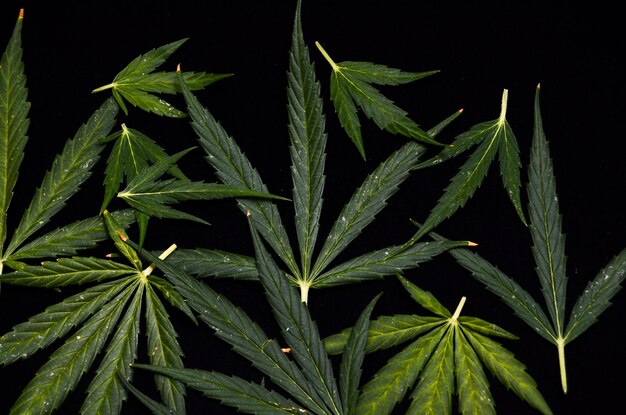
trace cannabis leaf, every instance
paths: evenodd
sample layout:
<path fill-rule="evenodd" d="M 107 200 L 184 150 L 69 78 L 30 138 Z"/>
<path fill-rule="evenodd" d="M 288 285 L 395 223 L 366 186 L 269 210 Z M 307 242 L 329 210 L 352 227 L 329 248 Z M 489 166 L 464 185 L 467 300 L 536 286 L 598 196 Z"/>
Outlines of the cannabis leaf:
<path fill-rule="evenodd" d="M 521 164 L 519 156 L 519 148 L 513 132 L 506 118 L 506 113 L 508 98 L 508 90 L 503 90 L 501 114 L 497 120 L 479 123 L 455 138 L 454 142 L 434 158 L 417 166 L 416 169 L 424 168 L 456 156 L 474 145 L 478 144 L 477 148 L 459 169 L 458 173 L 453 177 L 436 205 L 420 228 L 405 246 L 410 246 L 446 219 L 451 216 L 469 200 L 480 186 L 497 154 L 500 158 L 500 170 L 504 186 L 515 209 L 523 223 L 527 224 L 521 205 L 520 188 L 521 184 L 520 173 Z"/>
<path fill-rule="evenodd" d="M 217 372 L 192 369 L 176 369 L 135 363 L 133 367 L 146 369 L 182 382 L 210 398 L 219 400 L 224 404 L 245 413 L 298 413 L 310 411 L 317 414 L 357 414 L 354 409 L 359 385 L 369 318 L 377 298 L 373 299 L 361 315 L 349 340 L 350 350 L 343 358 L 340 370 L 340 385 L 336 382 L 330 361 L 316 327 L 305 304 L 301 302 L 297 292 L 271 257 L 253 226 L 250 226 L 261 281 L 293 361 L 240 309 L 206 285 L 194 279 L 167 261 L 160 261 L 149 252 L 140 251 L 148 260 L 154 261 L 205 323 L 214 330 L 216 335 L 233 346 L 233 350 L 250 360 L 252 364 L 265 374 L 270 382 L 291 396 L 286 397 L 266 385 L 247 381 L 236 376 L 230 376 Z M 165 408 L 130 385 L 130 390 L 157 413 L 165 413 Z M 131 246 L 140 248 L 129 240 Z"/>
<path fill-rule="evenodd" d="M 410 396 L 411 403 L 407 413 L 450 414 L 453 394 L 458 394 L 460 413 L 495 414 L 495 405 L 483 366 L 505 386 L 544 415 L 552 413 L 531 376 L 526 373 L 525 366 L 508 351 L 488 336 L 496 336 L 511 339 L 515 336 L 495 325 L 480 319 L 460 315 L 465 301 L 464 296 L 453 315 L 430 293 L 421 289 L 398 274 L 399 280 L 415 301 L 437 317 L 406 315 L 382 316 L 370 322 L 365 352 L 370 353 L 407 342 L 411 342 L 388 361 L 362 388 L 356 406 L 358 414 L 390 414 L 398 403 L 403 401 L 409 389 L 413 390 Z M 346 344 L 354 329 L 350 328 L 323 339 L 329 354 L 339 354 L 348 349 Z"/>
<path fill-rule="evenodd" d="M 253 225 L 286 266 L 292 283 L 300 287 L 302 300 L 306 302 L 311 287 L 326 287 L 378 278 L 415 266 L 448 249 L 452 246 L 436 242 L 424 242 L 406 251 L 394 245 L 369 253 L 329 270 L 329 265 L 375 218 L 417 164 L 426 148 L 412 140 L 393 153 L 366 178 L 339 215 L 315 259 L 314 253 L 317 242 L 322 203 L 326 138 L 320 90 L 303 36 L 299 11 L 294 22 L 288 72 L 288 106 L 290 147 L 291 153 L 294 209 L 300 258 L 298 263 L 276 206 L 269 200 L 238 200 L 240 209 L 249 212 Z M 207 161 L 213 166 L 220 180 L 230 186 L 257 191 L 268 192 L 260 176 L 233 139 L 189 90 L 181 75 L 181 87 L 192 123 L 200 144 L 207 154 Z M 201 254 L 207 254 L 204 274 L 215 273 L 224 275 L 224 267 L 216 264 L 215 258 L 219 256 L 208 251 L 194 251 L 195 264 L 199 264 Z M 458 246 L 468 246 L 468 241 L 452 243 Z M 180 261 L 175 256 L 172 261 Z"/>
<path fill-rule="evenodd" d="M 361 132 L 357 106 L 364 112 L 366 116 L 374 121 L 378 127 L 394 134 L 398 134 L 431 144 L 441 145 L 406 115 L 408 114 L 379 92 L 372 84 L 383 85 L 396 85 L 408 83 L 434 74 L 440 71 L 414 72 L 404 72 L 398 69 L 368 62 L 361 62 L 347 61 L 335 63 L 318 41 L 314 43 L 332 68 L 330 86 L 331 98 L 339 118 L 340 123 L 359 151 L 362 157 L 366 158 Z"/>
<path fill-rule="evenodd" d="M 535 124 L 528 175 L 529 216 L 530 220 L 529 228 L 533 243 L 532 251 L 548 312 L 548 317 L 532 296 L 510 277 L 476 253 L 461 249 L 454 249 L 450 251 L 459 264 L 471 272 L 473 276 L 510 306 L 518 316 L 543 337 L 557 346 L 563 392 L 567 392 L 567 381 L 564 349 L 566 344 L 572 341 L 588 328 L 610 304 L 611 298 L 621 289 L 621 284 L 626 276 L 626 249 L 624 249 L 607 264 L 588 285 L 573 307 L 567 325 L 565 319 L 566 310 L 565 305 L 567 284 L 565 247 L 556 191 L 556 183 L 550 156 L 548 142 L 545 136 L 540 110 L 538 85 L 535 97 Z M 437 240 L 444 240 L 441 236 L 431 233 Z"/>
<path fill-rule="evenodd" d="M 153 94 L 176 94 L 177 90 L 176 74 L 172 72 L 153 72 L 156 68 L 163 64 L 167 58 L 189 39 L 185 38 L 153 49 L 144 54 L 138 56 L 116 75 L 112 83 L 100 87 L 93 90 L 94 93 L 112 88 L 113 97 L 126 114 L 129 114 L 124 100 L 135 106 L 152 113 L 162 116 L 180 118 L 186 115 L 163 99 Z M 191 90 L 199 90 L 221 79 L 231 76 L 231 74 L 213 74 L 202 72 L 187 72 L 182 75 Z"/>

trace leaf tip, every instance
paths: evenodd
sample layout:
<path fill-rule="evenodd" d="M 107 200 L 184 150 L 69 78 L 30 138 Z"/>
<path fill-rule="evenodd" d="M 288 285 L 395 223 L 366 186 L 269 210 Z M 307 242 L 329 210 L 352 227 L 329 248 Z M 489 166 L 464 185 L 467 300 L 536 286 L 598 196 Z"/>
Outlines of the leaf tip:
<path fill-rule="evenodd" d="M 465 108 L 460 108 L 458 111 L 459 114 L 463 113 L 464 109 Z"/>
<path fill-rule="evenodd" d="M 541 85 L 542 84 L 538 83 L 536 89 L 540 89 Z"/>
<path fill-rule="evenodd" d="M 24 8 L 20 8 L 18 16 L 18 20 L 23 20 L 24 16 Z"/>
<path fill-rule="evenodd" d="M 176 72 L 179 73 L 181 73 L 181 67 L 180 63 L 178 64 L 177 65 Z"/>
<path fill-rule="evenodd" d="M 117 234 L 122 241 L 126 242 L 128 238 L 120 231 L 116 231 Z"/>
<path fill-rule="evenodd" d="M 470 241 L 468 241 L 467 244 L 467 246 L 473 247 L 478 246 L 478 244 L 474 242 Z"/>
<path fill-rule="evenodd" d="M 250 217 L 251 215 L 251 214 L 250 210 L 247 210 L 246 213 L 246 217 Z"/>

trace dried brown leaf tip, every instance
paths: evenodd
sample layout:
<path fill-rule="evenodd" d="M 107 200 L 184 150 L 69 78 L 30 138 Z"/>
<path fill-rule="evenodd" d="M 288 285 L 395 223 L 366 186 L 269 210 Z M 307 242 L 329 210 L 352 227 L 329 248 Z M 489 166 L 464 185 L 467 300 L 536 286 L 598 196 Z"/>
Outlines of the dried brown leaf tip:
<path fill-rule="evenodd" d="M 18 19 L 21 20 L 24 18 L 24 10 L 22 7 L 19 12 Z"/>

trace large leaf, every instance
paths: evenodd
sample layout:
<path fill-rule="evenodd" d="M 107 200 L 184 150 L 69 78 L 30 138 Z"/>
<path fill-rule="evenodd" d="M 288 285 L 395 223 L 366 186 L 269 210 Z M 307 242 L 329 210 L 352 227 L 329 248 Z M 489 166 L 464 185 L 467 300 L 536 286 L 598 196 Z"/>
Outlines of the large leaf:
<path fill-rule="evenodd" d="M 482 282 L 512 308 L 517 315 L 544 338 L 557 346 L 563 392 L 567 391 L 567 374 L 565 360 L 565 345 L 577 337 L 596 321 L 599 315 L 608 307 L 613 296 L 621 289 L 621 285 L 626 275 L 626 249 L 622 250 L 589 284 L 577 301 L 565 330 L 566 276 L 564 238 L 562 232 L 556 185 L 548 143 L 544 132 L 540 109 L 539 96 L 540 90 L 538 85 L 535 97 L 535 123 L 528 176 L 528 191 L 530 220 L 529 228 L 534 244 L 532 249 L 541 286 L 549 317 L 544 312 L 531 295 L 512 279 L 479 255 L 471 253 L 463 249 L 454 249 L 449 251 L 463 267 L 469 270 L 475 278 Z M 439 239 L 443 239 L 435 234 L 430 234 Z"/>
<path fill-rule="evenodd" d="M 506 386 L 543 414 L 551 414 L 551 410 L 537 389 L 534 381 L 525 371 L 524 365 L 515 359 L 512 354 L 487 336 L 495 336 L 513 339 L 513 335 L 493 324 L 472 317 L 460 316 L 465 301 L 464 297 L 452 315 L 437 299 L 434 295 L 421 289 L 399 275 L 402 285 L 417 303 L 438 315 L 437 317 L 403 316 L 383 316 L 373 321 L 369 326 L 366 351 L 370 353 L 378 349 L 393 346 L 409 341 L 410 343 L 394 356 L 362 387 L 357 406 L 357 414 L 391 414 L 398 403 L 403 401 L 408 391 L 412 389 L 410 406 L 407 413 L 416 414 L 451 414 L 453 395 L 458 394 L 460 408 L 465 408 L 466 413 L 495 413 L 494 401 L 488 390 L 488 382 L 483 369 L 483 365 Z M 331 353 L 339 353 L 347 342 L 351 329 L 345 329 L 340 333 L 329 337 L 324 340 Z"/>

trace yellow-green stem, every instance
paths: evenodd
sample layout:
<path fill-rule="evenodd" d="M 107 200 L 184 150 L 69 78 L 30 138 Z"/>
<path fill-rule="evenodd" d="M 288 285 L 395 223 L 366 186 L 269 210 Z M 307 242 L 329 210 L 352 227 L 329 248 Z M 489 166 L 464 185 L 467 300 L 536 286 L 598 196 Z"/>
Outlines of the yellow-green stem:
<path fill-rule="evenodd" d="M 507 106 L 508 102 L 508 89 L 504 89 L 501 102 L 501 113 L 499 117 L 499 121 L 498 121 L 500 125 L 504 124 L 504 123 L 506 119 Z"/>
<path fill-rule="evenodd" d="M 301 301 L 306 304 L 308 304 L 308 295 L 310 287 L 310 283 L 305 281 L 302 282 L 301 281 L 299 285 L 300 287 Z"/>
<path fill-rule="evenodd" d="M 557 340 L 557 344 L 559 360 L 560 373 L 563 392 L 566 394 L 567 392 L 567 378 L 565 358 L 565 340 L 561 336 Z"/>
<path fill-rule="evenodd" d="M 452 320 L 456 322 L 458 319 L 461 313 L 463 307 L 466 301 L 466 297 L 464 296 L 463 296 L 460 301 L 451 319 Z"/>
<path fill-rule="evenodd" d="M 97 88 L 92 91 L 92 93 L 95 93 L 100 92 L 105 90 L 114 88 L 116 85 L 115 83 L 111 83 Z"/>
<path fill-rule="evenodd" d="M 325 50 L 321 45 L 320 43 L 316 41 L 315 44 L 319 50 L 331 66 L 334 72 L 338 70 L 338 66 L 336 64 L 331 58 Z"/>
<path fill-rule="evenodd" d="M 177 247 L 177 244 L 173 244 L 167 249 L 160 255 L 159 254 L 159 259 L 163 260 L 167 258 Z M 143 278 L 147 278 L 156 267 L 157 266 L 153 263 L 145 269 L 145 270 L 142 271 Z"/>

